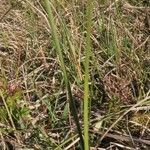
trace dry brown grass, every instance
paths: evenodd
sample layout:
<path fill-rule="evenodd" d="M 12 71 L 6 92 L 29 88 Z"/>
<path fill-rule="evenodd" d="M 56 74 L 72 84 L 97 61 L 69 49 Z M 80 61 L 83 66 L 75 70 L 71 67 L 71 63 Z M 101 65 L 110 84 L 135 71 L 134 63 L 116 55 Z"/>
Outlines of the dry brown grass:
<path fill-rule="evenodd" d="M 147 1 L 126 1 L 128 0 L 107 2 L 103 4 L 95 0 L 93 16 L 93 33 L 91 38 L 93 46 L 93 54 L 90 64 L 90 74 L 91 78 L 90 87 L 91 108 L 90 129 L 90 140 L 91 148 L 120 149 L 149 149 L 150 131 L 150 123 L 149 112 L 150 102 L 148 98 L 145 103 L 133 108 L 139 101 L 149 97 L 150 81 L 150 40 L 149 36 L 150 26 L 150 11 L 149 4 L 143 3 Z M 18 113 L 16 119 L 11 113 L 16 130 L 14 131 L 9 117 L 2 122 L 0 118 L 0 149 L 23 149 L 27 148 L 36 149 L 53 149 L 57 148 L 61 145 L 60 149 L 76 149 L 79 147 L 74 124 L 68 108 L 67 100 L 62 73 L 60 69 L 53 42 L 51 38 L 51 31 L 49 28 L 44 10 L 38 0 L 30 1 L 26 0 L 15 4 L 7 0 L 0 0 L 0 88 L 5 98 L 13 96 L 9 91 L 15 92 L 18 86 L 22 93 L 19 102 L 16 102 L 16 109 L 20 110 L 25 108 L 28 113 L 23 116 Z M 78 110 L 80 120 L 82 124 L 83 79 L 84 65 L 83 66 L 85 45 L 84 37 L 85 33 L 85 24 L 84 20 L 86 1 L 80 2 L 63 1 L 58 3 L 53 1 L 53 5 L 56 22 L 59 30 L 60 39 L 69 76 L 73 94 Z M 65 23 L 71 44 L 75 48 L 72 52 L 66 39 L 66 31 L 62 24 L 62 18 Z M 122 116 L 105 137 L 100 143 L 100 138 L 120 116 Z M 0 96 L 0 110 L 4 105 Z M 96 130 L 95 127 L 98 122 L 100 126 Z M 95 74 L 99 79 L 95 79 Z"/>

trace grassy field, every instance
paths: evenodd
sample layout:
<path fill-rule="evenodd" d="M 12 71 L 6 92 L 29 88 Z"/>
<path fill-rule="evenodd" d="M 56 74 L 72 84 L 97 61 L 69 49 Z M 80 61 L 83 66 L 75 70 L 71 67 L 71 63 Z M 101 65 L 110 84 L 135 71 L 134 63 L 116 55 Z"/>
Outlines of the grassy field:
<path fill-rule="evenodd" d="M 141 150 L 146 150 L 150 149 L 150 34 L 150 4 L 149 0 L 66 0 L 4 0 L 0 0 L 0 150 L 40 150 L 44 149 L 49 150 L 118 150 L 132 150 L 136 149 Z"/>

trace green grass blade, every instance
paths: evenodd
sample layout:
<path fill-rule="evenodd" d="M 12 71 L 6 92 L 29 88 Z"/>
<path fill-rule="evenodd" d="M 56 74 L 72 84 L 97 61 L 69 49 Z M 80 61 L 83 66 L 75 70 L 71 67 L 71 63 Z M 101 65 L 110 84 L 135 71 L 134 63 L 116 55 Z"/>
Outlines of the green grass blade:
<path fill-rule="evenodd" d="M 79 122 L 79 118 L 78 117 L 76 108 L 75 103 L 73 99 L 73 98 L 70 85 L 67 74 L 65 65 L 61 49 L 58 36 L 57 34 L 57 30 L 56 25 L 54 21 L 54 18 L 52 12 L 51 7 L 49 3 L 49 0 L 44 0 L 44 2 L 46 10 L 49 23 L 52 30 L 52 34 L 54 39 L 54 41 L 56 48 L 59 58 L 61 67 L 63 71 L 66 87 L 68 93 L 70 106 L 70 109 L 75 121 L 77 128 L 79 134 L 80 140 L 81 149 L 84 149 L 84 143 L 81 130 Z"/>
<path fill-rule="evenodd" d="M 87 30 L 86 39 L 86 46 L 85 63 L 85 71 L 84 88 L 84 144 L 85 150 L 89 150 L 89 83 L 88 85 L 89 81 L 89 64 L 91 49 L 91 41 L 90 36 L 91 38 L 92 22 L 92 2 L 93 2 L 92 0 L 88 0 L 87 3 L 87 10 L 86 14 L 87 20 L 87 27 L 86 32 Z"/>

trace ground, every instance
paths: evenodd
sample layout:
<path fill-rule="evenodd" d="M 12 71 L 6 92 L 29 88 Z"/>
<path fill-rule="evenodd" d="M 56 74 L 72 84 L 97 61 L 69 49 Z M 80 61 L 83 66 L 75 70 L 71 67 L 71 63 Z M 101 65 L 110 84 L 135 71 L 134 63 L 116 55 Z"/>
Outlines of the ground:
<path fill-rule="evenodd" d="M 72 115 L 66 88 L 64 76 L 56 49 L 55 41 L 52 35 L 52 29 L 49 23 L 43 2 L 36 0 L 0 0 L 0 149 L 60 149 L 64 150 L 73 149 L 80 149 L 79 138 L 75 122 Z M 150 4 L 148 0 L 115 0 L 107 1 L 93 0 L 91 47 L 91 52 L 89 70 L 89 91 L 90 115 L 89 122 L 90 150 L 101 149 L 150 149 L 150 47 L 150 39 L 149 35 L 150 29 Z M 58 1 L 52 0 L 51 4 L 60 44 L 71 89 L 78 115 L 81 130 L 84 130 L 83 119 L 84 80 L 85 72 L 86 30 L 86 17 L 87 1 Z"/>

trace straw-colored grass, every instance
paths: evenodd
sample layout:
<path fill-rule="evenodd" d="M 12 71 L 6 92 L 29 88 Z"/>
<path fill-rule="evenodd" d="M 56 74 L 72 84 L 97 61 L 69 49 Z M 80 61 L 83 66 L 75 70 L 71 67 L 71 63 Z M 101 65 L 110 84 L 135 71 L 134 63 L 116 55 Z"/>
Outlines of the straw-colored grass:
<path fill-rule="evenodd" d="M 144 0 L 125 0 L 121 1 L 117 0 L 106 1 L 90 0 L 85 1 L 57 0 L 46 0 L 42 1 L 34 0 L 0 0 L 0 149 L 43 149 L 70 150 L 83 149 L 87 150 L 100 149 L 149 149 L 150 121 L 149 117 L 150 105 L 150 56 L 149 29 L 150 25 L 149 20 L 149 2 Z"/>

